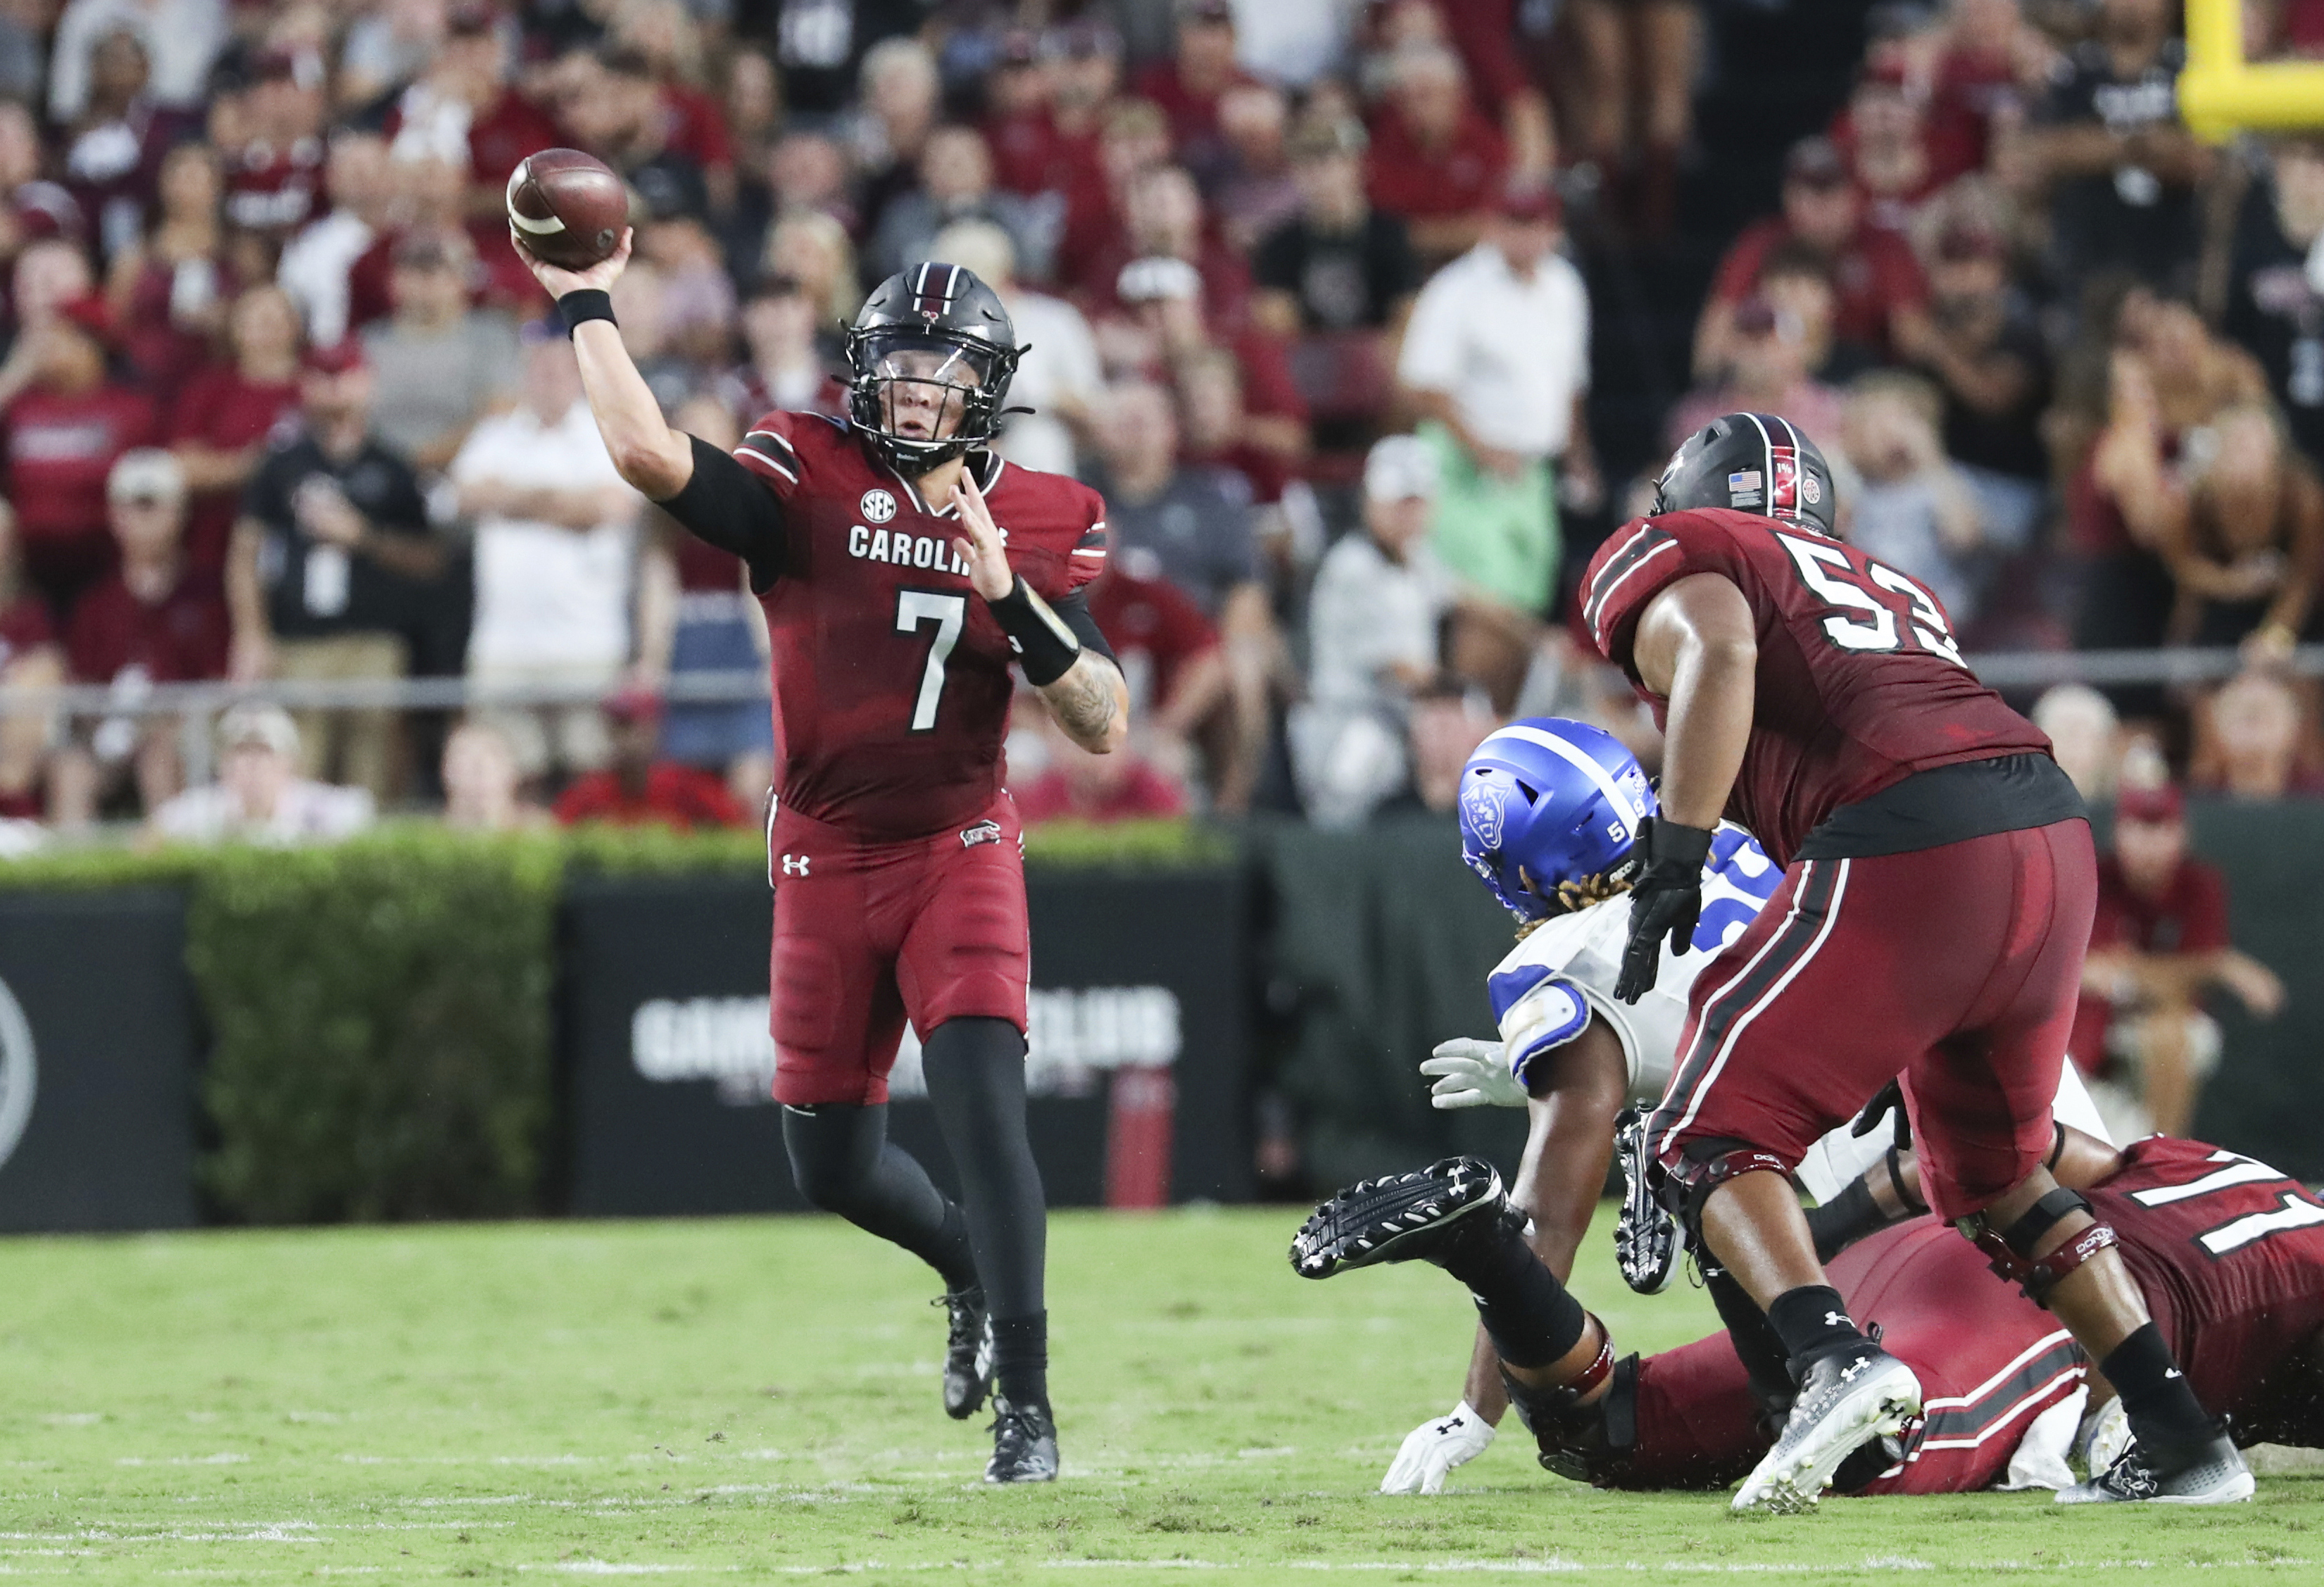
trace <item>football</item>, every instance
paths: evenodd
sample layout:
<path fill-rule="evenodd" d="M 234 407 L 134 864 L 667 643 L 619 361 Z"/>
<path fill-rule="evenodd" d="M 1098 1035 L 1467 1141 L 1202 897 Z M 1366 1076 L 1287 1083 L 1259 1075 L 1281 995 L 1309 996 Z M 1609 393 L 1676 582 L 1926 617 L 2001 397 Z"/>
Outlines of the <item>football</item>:
<path fill-rule="evenodd" d="M 541 261 L 565 270 L 582 271 L 610 257 L 618 246 L 629 216 L 627 188 L 620 176 L 603 161 L 576 149 L 556 148 L 540 152 L 521 161 L 512 173 L 506 191 L 506 206 L 513 237 Z"/>

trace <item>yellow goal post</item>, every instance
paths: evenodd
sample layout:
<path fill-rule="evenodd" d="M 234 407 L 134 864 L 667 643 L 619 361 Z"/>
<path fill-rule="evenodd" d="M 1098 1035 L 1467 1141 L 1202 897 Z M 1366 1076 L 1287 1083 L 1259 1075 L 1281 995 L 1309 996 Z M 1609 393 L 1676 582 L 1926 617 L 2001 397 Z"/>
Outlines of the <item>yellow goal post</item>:
<path fill-rule="evenodd" d="M 2281 132 L 2324 127 L 2324 61 L 2247 62 L 2243 47 L 2242 0 L 2185 0 L 2188 63 L 2177 84 L 2180 115 L 2192 133 L 2208 143 L 2224 143 L 2238 131 Z"/>

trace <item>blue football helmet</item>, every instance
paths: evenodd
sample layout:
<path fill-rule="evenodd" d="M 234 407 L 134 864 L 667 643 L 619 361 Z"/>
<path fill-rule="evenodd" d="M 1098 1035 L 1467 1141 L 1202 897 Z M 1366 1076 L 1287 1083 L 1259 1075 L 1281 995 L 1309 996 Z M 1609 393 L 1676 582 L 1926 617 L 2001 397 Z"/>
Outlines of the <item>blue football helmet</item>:
<path fill-rule="evenodd" d="M 1508 724 L 1485 739 L 1462 769 L 1457 802 L 1465 862 L 1507 909 L 1524 922 L 1563 911 L 1558 887 L 1610 872 L 1626 864 L 1646 819 L 1657 812 L 1657 802 L 1642 767 L 1618 740 L 1598 727 L 1568 719 L 1541 716 Z"/>

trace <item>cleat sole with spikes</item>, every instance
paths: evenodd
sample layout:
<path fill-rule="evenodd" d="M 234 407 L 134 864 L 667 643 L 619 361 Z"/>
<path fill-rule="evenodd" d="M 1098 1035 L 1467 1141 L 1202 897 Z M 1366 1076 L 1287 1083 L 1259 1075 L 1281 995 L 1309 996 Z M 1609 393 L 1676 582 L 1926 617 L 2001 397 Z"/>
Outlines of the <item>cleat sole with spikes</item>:
<path fill-rule="evenodd" d="M 1498 1171 L 1479 1158 L 1462 1157 L 1444 1159 L 1425 1169 L 1356 1183 L 1317 1207 L 1295 1237 L 1289 1255 L 1293 1269 L 1304 1278 L 1324 1278 L 1342 1271 L 1379 1264 L 1426 1259 L 1443 1249 L 1469 1222 L 1507 1205 Z"/>

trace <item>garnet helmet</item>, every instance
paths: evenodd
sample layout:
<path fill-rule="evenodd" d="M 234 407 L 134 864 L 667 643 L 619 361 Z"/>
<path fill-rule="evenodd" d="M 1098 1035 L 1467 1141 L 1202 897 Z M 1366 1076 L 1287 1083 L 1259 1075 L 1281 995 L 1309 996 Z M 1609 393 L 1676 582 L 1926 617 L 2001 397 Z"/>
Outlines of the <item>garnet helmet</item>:
<path fill-rule="evenodd" d="M 846 335 L 845 350 L 852 379 L 849 416 L 883 459 L 904 474 L 918 475 L 996 438 L 1006 394 L 1023 349 L 1015 343 L 1011 319 L 993 290 L 965 267 L 924 262 L 888 278 L 867 300 Z M 930 431 L 923 437 L 899 433 L 894 428 L 893 390 L 915 384 L 937 400 Z M 942 434 L 945 419 L 957 416 L 950 435 Z"/>
<path fill-rule="evenodd" d="M 1817 447 L 1787 420 L 1770 414 L 1731 413 L 1720 417 L 1685 441 L 1672 457 L 1658 481 L 1651 513 L 1704 508 L 1731 509 L 1753 512 L 1836 539 L 1836 503 L 1831 471 Z"/>

